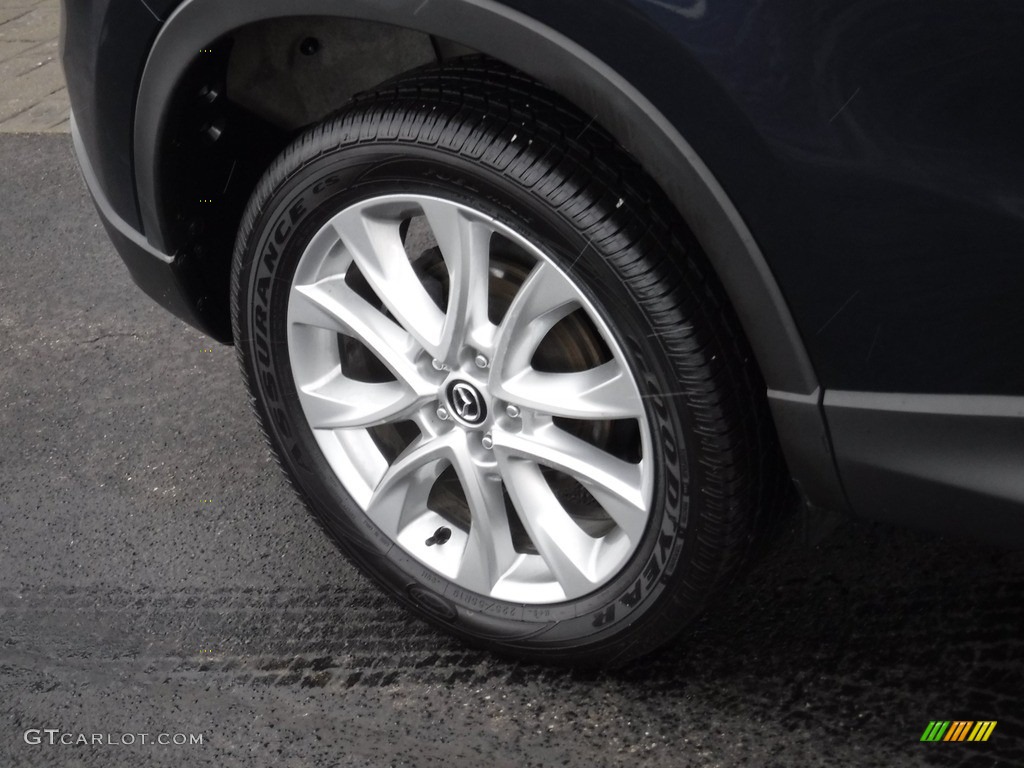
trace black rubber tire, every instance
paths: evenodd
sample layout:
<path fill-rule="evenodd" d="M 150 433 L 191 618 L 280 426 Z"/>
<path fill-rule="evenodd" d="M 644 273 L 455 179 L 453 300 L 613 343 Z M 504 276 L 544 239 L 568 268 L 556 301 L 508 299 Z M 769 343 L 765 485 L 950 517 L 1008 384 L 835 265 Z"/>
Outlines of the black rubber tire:
<path fill-rule="evenodd" d="M 686 224 L 636 164 L 596 123 L 530 79 L 480 56 L 416 70 L 355 99 L 347 108 L 295 139 L 265 174 L 248 205 L 234 252 L 231 292 L 234 338 L 255 411 L 279 462 L 320 523 L 355 564 L 401 602 L 426 619 L 479 645 L 531 659 L 578 664 L 620 664 L 666 643 L 707 605 L 747 558 L 763 520 L 788 485 L 766 409 L 765 389 L 735 317 Z M 545 606 L 524 606 L 466 593 L 439 576 L 428 573 L 373 526 L 328 467 L 303 417 L 289 369 L 285 316 L 291 276 L 307 241 L 334 212 L 360 199 L 388 191 L 425 192 L 473 204 L 534 241 L 582 283 L 613 329 L 645 397 L 656 445 L 656 486 L 649 530 L 635 555 L 612 581 L 579 600 Z"/>

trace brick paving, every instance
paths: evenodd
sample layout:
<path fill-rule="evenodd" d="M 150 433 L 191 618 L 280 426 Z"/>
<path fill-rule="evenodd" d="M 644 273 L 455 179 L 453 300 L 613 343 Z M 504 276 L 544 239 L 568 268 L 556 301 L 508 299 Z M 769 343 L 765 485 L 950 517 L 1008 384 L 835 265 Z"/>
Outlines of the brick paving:
<path fill-rule="evenodd" d="M 0 0 L 0 133 L 60 133 L 69 131 L 69 103 L 59 57 L 58 42 L 60 13 L 58 0 Z"/>

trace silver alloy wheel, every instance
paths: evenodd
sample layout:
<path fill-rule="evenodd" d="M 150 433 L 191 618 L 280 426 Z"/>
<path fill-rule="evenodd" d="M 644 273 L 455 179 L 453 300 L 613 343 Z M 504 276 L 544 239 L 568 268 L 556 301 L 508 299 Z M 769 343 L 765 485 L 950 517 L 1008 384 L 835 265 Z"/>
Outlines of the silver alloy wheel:
<path fill-rule="evenodd" d="M 637 384 L 607 324 L 573 280 L 527 239 L 481 212 L 447 200 L 422 195 L 390 195 L 364 200 L 336 214 L 310 241 L 299 262 L 290 288 L 287 321 L 290 365 L 305 416 L 328 463 L 354 501 L 389 539 L 423 564 L 466 590 L 512 602 L 543 605 L 583 597 L 619 573 L 639 544 L 648 524 L 654 477 L 650 430 Z M 437 245 L 411 253 L 411 241 Z"/>

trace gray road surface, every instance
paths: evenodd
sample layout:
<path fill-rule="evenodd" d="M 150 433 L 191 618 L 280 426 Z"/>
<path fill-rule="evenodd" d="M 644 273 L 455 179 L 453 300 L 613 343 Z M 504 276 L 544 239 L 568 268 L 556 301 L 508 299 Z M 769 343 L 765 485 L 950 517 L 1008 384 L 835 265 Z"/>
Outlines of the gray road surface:
<path fill-rule="evenodd" d="M 0 766 L 516 766 L 1006 766 L 1024 764 L 1023 555 L 864 523 L 846 523 L 816 548 L 782 542 L 741 587 L 669 651 L 617 673 L 575 673 L 519 664 L 474 652 L 418 623 L 380 595 L 333 550 L 288 489 L 255 428 L 231 350 L 213 345 L 151 304 L 132 284 L 101 229 L 77 172 L 67 136 L 0 136 Z M 28 745 L 23 732 L 47 728 L 86 734 L 202 734 L 202 745 Z M 920 733 L 934 719 L 997 720 L 991 740 L 983 744 L 921 744 Z"/>

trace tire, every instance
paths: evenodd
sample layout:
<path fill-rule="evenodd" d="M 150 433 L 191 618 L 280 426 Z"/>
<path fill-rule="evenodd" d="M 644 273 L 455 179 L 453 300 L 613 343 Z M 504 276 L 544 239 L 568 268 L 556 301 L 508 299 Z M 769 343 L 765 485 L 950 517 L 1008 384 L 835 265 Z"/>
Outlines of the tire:
<path fill-rule="evenodd" d="M 587 665 L 618 665 L 664 644 L 699 613 L 737 572 L 786 483 L 767 415 L 764 388 L 735 318 L 686 225 L 637 166 L 593 121 L 529 79 L 485 58 L 472 57 L 414 71 L 359 97 L 341 112 L 300 136 L 267 170 L 246 210 L 234 253 L 231 288 L 233 333 L 256 413 L 280 464 L 321 525 L 353 563 L 402 603 L 425 619 L 479 646 L 529 659 Z"/>

